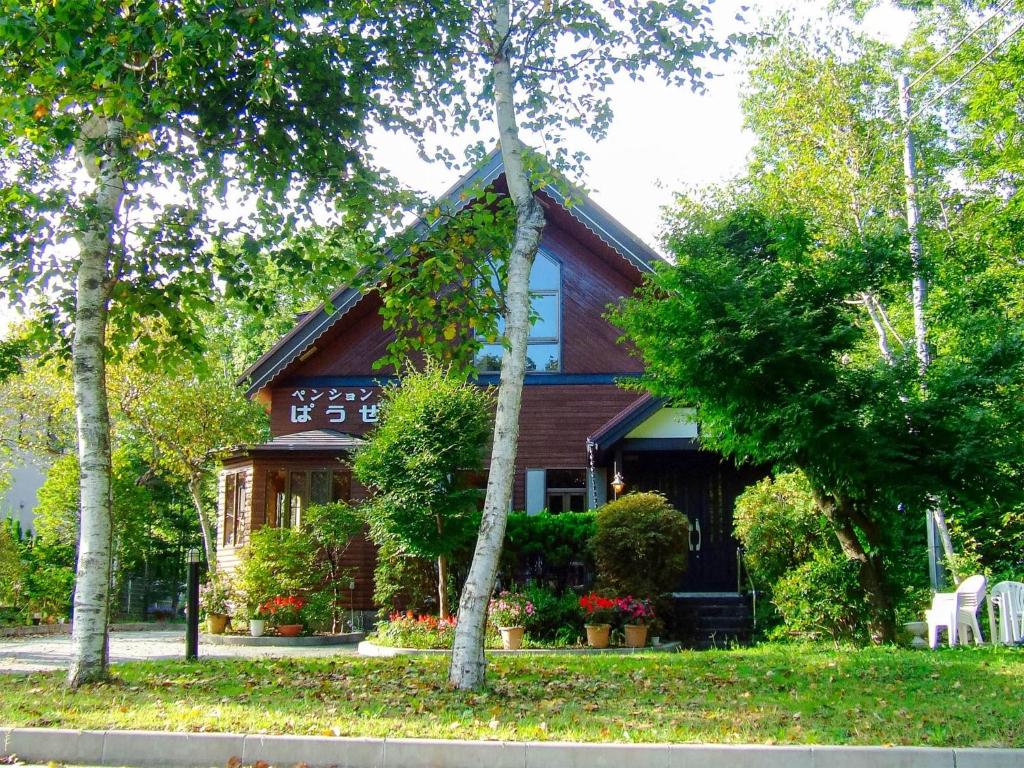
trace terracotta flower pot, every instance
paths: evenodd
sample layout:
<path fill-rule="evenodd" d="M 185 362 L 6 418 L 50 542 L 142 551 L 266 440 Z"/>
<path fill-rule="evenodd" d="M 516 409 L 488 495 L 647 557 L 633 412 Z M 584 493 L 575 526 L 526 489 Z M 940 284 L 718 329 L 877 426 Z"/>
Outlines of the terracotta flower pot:
<path fill-rule="evenodd" d="M 644 647 L 647 641 L 648 625 L 632 625 L 628 624 L 624 626 L 625 634 L 625 646 L 635 648 Z"/>
<path fill-rule="evenodd" d="M 285 637 L 296 637 L 300 635 L 303 628 L 303 624 L 288 624 L 286 625 L 280 625 L 278 628 L 279 635 Z"/>
<path fill-rule="evenodd" d="M 249 630 L 252 637 L 260 637 L 264 635 L 265 629 L 265 619 L 249 619 Z"/>
<path fill-rule="evenodd" d="M 502 638 L 503 648 L 506 650 L 520 650 L 523 638 L 525 631 L 525 627 L 518 626 L 512 627 L 498 627 Z"/>
<path fill-rule="evenodd" d="M 207 625 L 209 633 L 215 635 L 224 634 L 229 616 L 227 614 L 209 613 L 207 616 Z"/>
<path fill-rule="evenodd" d="M 585 625 L 588 645 L 595 648 L 608 648 L 609 642 L 610 624 L 598 624 L 596 625 Z"/>

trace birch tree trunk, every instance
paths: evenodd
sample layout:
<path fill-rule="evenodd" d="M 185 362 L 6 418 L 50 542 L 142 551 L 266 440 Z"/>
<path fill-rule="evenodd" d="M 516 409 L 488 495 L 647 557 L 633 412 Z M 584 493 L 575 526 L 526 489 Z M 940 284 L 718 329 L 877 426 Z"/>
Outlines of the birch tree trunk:
<path fill-rule="evenodd" d="M 197 514 L 200 525 L 208 567 L 209 578 L 213 582 L 217 577 L 217 549 L 215 537 L 215 526 L 209 515 L 208 511 L 202 497 L 202 484 L 200 478 L 191 478 L 189 482 L 189 488 Z"/>
<path fill-rule="evenodd" d="M 920 216 L 917 198 L 916 175 L 916 155 L 911 124 L 911 109 L 909 77 L 903 73 L 898 79 L 899 106 L 903 122 L 903 158 L 906 205 L 906 220 L 909 238 L 909 249 L 912 268 L 912 299 L 916 352 L 922 391 L 927 388 L 926 377 L 931 358 L 927 337 L 926 307 L 928 288 L 922 261 L 923 253 L 919 230 Z M 958 578 L 951 565 L 955 553 L 944 512 L 936 498 L 929 513 L 929 524 L 934 525 L 941 541 L 946 559 L 946 563 L 956 582 Z"/>
<path fill-rule="evenodd" d="M 873 296 L 867 292 L 862 292 L 861 297 L 862 301 L 868 312 L 869 317 L 877 333 L 880 352 L 886 363 L 891 366 L 895 364 L 895 359 L 888 338 L 888 334 L 875 304 Z"/>
<path fill-rule="evenodd" d="M 93 118 L 84 126 L 78 148 L 80 163 L 96 184 L 86 215 L 86 223 L 79 234 L 80 260 L 76 281 L 75 330 L 73 344 L 73 372 L 80 469 L 81 520 L 74 597 L 72 652 L 67 681 L 71 688 L 106 677 L 108 660 L 108 629 L 112 547 L 110 429 L 105 376 L 105 340 L 109 303 L 109 269 L 114 228 L 125 188 L 116 162 L 122 127 L 119 121 Z"/>
<path fill-rule="evenodd" d="M 483 515 L 471 567 L 460 598 L 458 620 L 448 681 L 460 690 L 480 688 L 485 682 L 484 638 L 488 603 L 493 590 L 510 506 L 516 455 L 522 390 L 525 373 L 530 306 L 529 276 L 545 223 L 543 210 L 532 192 L 523 161 L 524 146 L 519 137 L 515 112 L 513 79 L 507 50 L 510 21 L 510 0 L 498 0 L 494 4 L 494 38 L 500 46 L 493 54 L 494 106 L 507 184 L 516 212 L 516 229 L 509 259 L 506 298 L 505 331 L 509 346 L 501 365 L 493 443 Z"/>

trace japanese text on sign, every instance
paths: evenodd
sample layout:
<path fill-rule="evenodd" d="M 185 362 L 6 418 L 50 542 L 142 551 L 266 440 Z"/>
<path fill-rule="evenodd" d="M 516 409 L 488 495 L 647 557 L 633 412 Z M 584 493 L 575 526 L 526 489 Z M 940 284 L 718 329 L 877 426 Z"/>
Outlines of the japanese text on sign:
<path fill-rule="evenodd" d="M 348 389 L 331 388 L 327 389 L 297 389 L 291 393 L 290 423 L 301 424 L 312 422 L 316 413 L 324 413 L 329 424 L 343 424 L 350 420 L 358 420 L 365 424 L 378 423 L 378 404 L 366 402 L 375 395 L 374 390 L 367 388 Z"/>

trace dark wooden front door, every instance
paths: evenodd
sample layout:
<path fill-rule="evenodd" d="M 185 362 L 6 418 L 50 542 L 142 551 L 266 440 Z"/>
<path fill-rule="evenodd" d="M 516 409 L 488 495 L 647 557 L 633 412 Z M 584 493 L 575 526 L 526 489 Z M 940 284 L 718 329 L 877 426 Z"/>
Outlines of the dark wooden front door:
<path fill-rule="evenodd" d="M 717 455 L 698 451 L 625 453 L 623 473 L 631 489 L 662 492 L 673 505 L 688 518 L 690 525 L 689 558 L 687 571 L 677 590 L 683 592 L 737 592 L 737 543 L 732 528 L 735 499 L 749 483 L 754 481 L 760 474 L 746 469 L 740 470 Z"/>

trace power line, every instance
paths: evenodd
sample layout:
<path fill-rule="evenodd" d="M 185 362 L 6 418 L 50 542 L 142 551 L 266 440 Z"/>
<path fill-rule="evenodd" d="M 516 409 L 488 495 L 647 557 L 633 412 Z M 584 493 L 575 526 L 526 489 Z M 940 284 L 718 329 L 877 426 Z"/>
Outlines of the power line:
<path fill-rule="evenodd" d="M 914 120 L 926 109 L 947 94 L 986 61 L 1004 44 L 1024 27 L 1024 21 L 1021 21 L 990 48 L 976 61 L 958 77 L 941 91 L 923 104 L 906 120 L 907 125 Z M 909 92 L 910 85 L 906 88 Z"/>
<path fill-rule="evenodd" d="M 908 90 L 915 87 L 934 70 L 954 55 L 963 45 L 992 21 L 1003 13 L 1013 0 L 1004 0 L 1004 2 L 988 17 L 976 26 L 963 37 L 947 52 L 907 86 Z"/>

